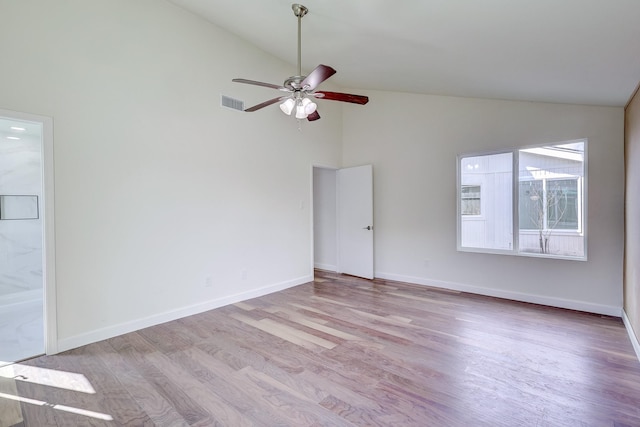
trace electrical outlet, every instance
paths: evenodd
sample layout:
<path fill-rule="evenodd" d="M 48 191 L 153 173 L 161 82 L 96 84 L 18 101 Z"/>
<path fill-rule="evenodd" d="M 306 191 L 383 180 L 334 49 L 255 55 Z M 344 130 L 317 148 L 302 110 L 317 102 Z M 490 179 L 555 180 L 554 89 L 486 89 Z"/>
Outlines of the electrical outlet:
<path fill-rule="evenodd" d="M 241 279 L 242 280 L 246 280 L 248 275 L 247 270 L 246 268 L 242 268 L 240 273 Z"/>
<path fill-rule="evenodd" d="M 213 285 L 213 280 L 211 276 L 207 276 L 205 279 L 205 287 L 212 287 Z"/>
<path fill-rule="evenodd" d="M 427 259 L 426 258 L 423 262 L 424 267 L 429 267 L 429 265 L 430 261 Z"/>

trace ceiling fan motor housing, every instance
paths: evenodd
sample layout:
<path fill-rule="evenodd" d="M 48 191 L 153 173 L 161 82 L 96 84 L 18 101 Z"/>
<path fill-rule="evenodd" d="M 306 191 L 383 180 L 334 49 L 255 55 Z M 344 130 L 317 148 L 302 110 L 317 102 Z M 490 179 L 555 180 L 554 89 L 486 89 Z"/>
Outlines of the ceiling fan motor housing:
<path fill-rule="evenodd" d="M 307 77 L 305 76 L 292 76 L 287 79 L 284 82 L 283 86 L 291 90 L 296 91 L 303 90 L 302 81 Z"/>

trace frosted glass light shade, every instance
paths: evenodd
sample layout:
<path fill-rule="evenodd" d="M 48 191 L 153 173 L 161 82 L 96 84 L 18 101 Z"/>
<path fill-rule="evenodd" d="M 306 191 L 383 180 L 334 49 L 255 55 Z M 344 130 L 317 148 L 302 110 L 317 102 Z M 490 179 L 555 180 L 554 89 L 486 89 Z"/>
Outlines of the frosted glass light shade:
<path fill-rule="evenodd" d="M 311 114 L 316 111 L 317 107 L 317 105 L 309 99 L 305 97 L 302 101 L 302 104 L 304 108 L 305 114 L 307 115 Z"/>
<path fill-rule="evenodd" d="M 305 119 L 310 114 L 316 111 L 317 105 L 307 98 L 303 98 L 297 102 L 296 109 L 296 119 Z"/>
<path fill-rule="evenodd" d="M 290 116 L 292 112 L 295 105 L 295 101 L 291 98 L 287 99 L 287 100 L 280 104 L 280 109 L 286 114 Z"/>
<path fill-rule="evenodd" d="M 296 113 L 295 117 L 298 119 L 305 119 L 307 116 L 306 112 L 305 114 L 305 109 L 304 105 L 301 104 L 303 103 L 299 103 L 296 107 Z"/>

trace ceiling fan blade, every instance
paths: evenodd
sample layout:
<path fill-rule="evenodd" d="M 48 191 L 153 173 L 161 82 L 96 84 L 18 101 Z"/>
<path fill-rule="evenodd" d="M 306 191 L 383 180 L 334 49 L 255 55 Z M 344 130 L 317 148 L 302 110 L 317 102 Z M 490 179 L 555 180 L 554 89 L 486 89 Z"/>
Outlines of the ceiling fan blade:
<path fill-rule="evenodd" d="M 337 92 L 321 91 L 310 94 L 314 96 L 321 99 L 353 103 L 362 105 L 366 104 L 370 99 L 366 96 L 351 94 Z"/>
<path fill-rule="evenodd" d="M 317 110 L 307 116 L 307 120 L 310 121 L 314 121 L 320 119 L 321 117 L 317 111 Z"/>
<path fill-rule="evenodd" d="M 336 70 L 329 66 L 324 65 L 320 63 L 301 83 L 301 87 L 309 86 L 307 90 L 312 91 L 317 87 L 323 82 L 336 73 Z"/>
<path fill-rule="evenodd" d="M 282 86 L 268 83 L 251 80 L 239 78 L 234 78 L 236 79 L 232 79 L 232 82 L 236 82 L 241 83 L 254 85 L 266 87 L 275 89 L 280 90 L 289 90 Z"/>
<path fill-rule="evenodd" d="M 251 107 L 244 110 L 246 112 L 253 112 L 268 106 L 276 103 L 289 97 L 287 96 L 283 96 L 281 97 L 277 97 L 266 101 Z"/>

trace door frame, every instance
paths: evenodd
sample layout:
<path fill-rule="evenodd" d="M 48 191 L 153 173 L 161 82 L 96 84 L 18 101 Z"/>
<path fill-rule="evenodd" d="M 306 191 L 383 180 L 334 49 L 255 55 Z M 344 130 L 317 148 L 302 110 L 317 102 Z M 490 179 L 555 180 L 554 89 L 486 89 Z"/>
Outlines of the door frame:
<path fill-rule="evenodd" d="M 42 211 L 44 215 L 42 229 L 43 302 L 44 344 L 46 354 L 55 354 L 58 350 L 57 309 L 57 299 L 55 275 L 55 240 L 54 199 L 54 160 L 53 137 L 53 121 L 51 117 L 0 109 L 0 117 L 12 120 L 19 120 L 40 123 L 42 127 L 42 141 L 41 148 L 42 160 L 41 164 L 42 176 Z"/>
<path fill-rule="evenodd" d="M 314 189 L 314 168 L 323 169 L 333 171 L 335 174 L 337 180 L 338 170 L 351 168 L 352 167 L 343 168 L 336 166 L 332 166 L 324 164 L 312 163 L 310 169 L 310 200 L 309 204 L 310 208 L 310 273 L 311 277 L 314 277 L 315 265 L 315 221 L 314 212 L 315 208 L 314 203 L 315 198 Z M 340 226 L 338 223 L 338 215 L 340 207 L 337 199 L 338 195 L 338 187 L 337 184 L 335 189 L 336 201 L 336 209 L 335 213 L 336 219 L 336 234 L 335 249 L 336 263 L 335 268 L 337 273 L 342 273 L 341 250 L 341 239 Z M 375 264 L 371 275 L 375 278 Z M 372 262 L 376 261 L 372 253 Z"/>

